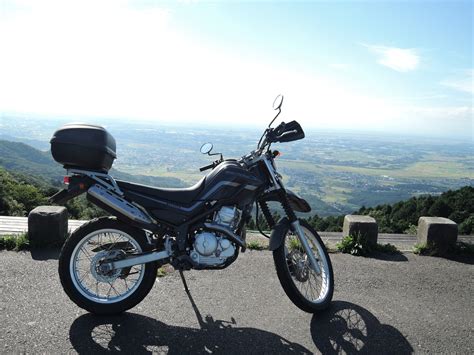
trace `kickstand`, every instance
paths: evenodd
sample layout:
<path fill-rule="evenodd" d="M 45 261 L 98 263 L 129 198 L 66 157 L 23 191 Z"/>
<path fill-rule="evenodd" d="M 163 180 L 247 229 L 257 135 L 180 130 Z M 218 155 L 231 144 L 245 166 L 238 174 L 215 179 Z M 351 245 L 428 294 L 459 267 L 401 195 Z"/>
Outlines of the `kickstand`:
<path fill-rule="evenodd" d="M 179 273 L 184 286 L 185 291 L 191 303 L 193 309 L 196 315 L 198 321 L 201 327 L 202 330 L 206 327 L 206 323 L 203 320 L 202 316 L 199 311 L 197 307 L 189 290 L 186 280 L 184 276 L 183 270 L 179 270 Z"/>
<path fill-rule="evenodd" d="M 186 292 L 189 296 L 190 293 L 186 280 L 184 276 L 183 270 L 180 269 L 179 272 L 180 276 L 184 286 Z"/>

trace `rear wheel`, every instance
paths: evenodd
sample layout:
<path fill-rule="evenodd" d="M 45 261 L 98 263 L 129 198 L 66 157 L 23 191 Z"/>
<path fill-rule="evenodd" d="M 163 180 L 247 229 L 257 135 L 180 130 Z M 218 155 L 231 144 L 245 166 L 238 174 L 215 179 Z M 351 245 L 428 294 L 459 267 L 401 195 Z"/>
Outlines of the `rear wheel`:
<path fill-rule="evenodd" d="M 97 314 L 116 314 L 128 310 L 143 300 L 152 288 L 156 278 L 157 266 L 155 262 L 104 272 L 101 267 L 101 263 L 122 259 L 132 254 L 142 253 L 151 249 L 144 231 L 136 229 L 109 217 L 94 220 L 78 228 L 68 239 L 64 245 L 59 258 L 59 274 L 62 286 L 72 301 L 82 308 Z"/>
<path fill-rule="evenodd" d="M 317 261 L 321 272 L 317 273 L 310 265 L 310 262 L 305 251 L 298 238 L 289 228 L 286 232 L 282 244 L 277 249 L 273 251 L 273 256 L 278 277 L 285 292 L 292 302 L 301 309 L 307 312 L 314 313 L 326 309 L 329 305 L 332 299 L 334 286 L 334 282 L 332 266 L 326 249 L 320 237 L 317 233 L 309 224 L 304 221 L 300 221 L 301 227 Z"/>

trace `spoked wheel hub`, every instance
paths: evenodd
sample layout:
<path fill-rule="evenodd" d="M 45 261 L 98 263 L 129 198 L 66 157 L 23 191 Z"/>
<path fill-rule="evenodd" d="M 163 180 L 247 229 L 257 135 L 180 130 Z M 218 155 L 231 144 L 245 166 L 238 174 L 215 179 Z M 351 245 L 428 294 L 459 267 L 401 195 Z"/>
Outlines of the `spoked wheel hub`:
<path fill-rule="evenodd" d="M 300 250 L 294 249 L 296 250 L 291 251 L 288 256 L 290 264 L 290 271 L 296 279 L 300 282 L 306 282 L 309 277 L 309 266 L 305 256 Z"/>
<path fill-rule="evenodd" d="M 101 282 L 110 283 L 116 280 L 121 274 L 122 269 L 111 269 L 107 263 L 123 259 L 127 256 L 123 250 L 114 250 L 112 251 L 102 251 L 98 253 L 93 257 L 91 262 L 90 269 L 92 275 L 97 281 Z"/>

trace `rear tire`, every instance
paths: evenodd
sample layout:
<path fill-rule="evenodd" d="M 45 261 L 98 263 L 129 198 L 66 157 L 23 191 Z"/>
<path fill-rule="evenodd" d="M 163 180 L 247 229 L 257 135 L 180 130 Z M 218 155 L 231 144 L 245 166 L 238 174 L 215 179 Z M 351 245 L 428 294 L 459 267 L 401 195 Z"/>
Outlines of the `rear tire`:
<path fill-rule="evenodd" d="M 329 256 L 323 242 L 318 234 L 307 222 L 300 220 L 300 224 L 304 232 L 318 262 L 321 270 L 321 274 L 317 276 L 316 272 L 309 267 L 309 261 L 304 250 L 296 236 L 291 231 L 289 226 L 285 233 L 282 243 L 277 249 L 273 251 L 273 257 L 278 277 L 285 292 L 292 302 L 303 311 L 313 313 L 326 309 L 329 305 L 332 299 L 334 287 L 334 280 L 332 266 Z"/>
<path fill-rule="evenodd" d="M 80 307 L 94 314 L 108 315 L 121 313 L 133 307 L 143 300 L 153 287 L 157 273 L 157 266 L 156 262 L 139 265 L 126 269 L 120 269 L 108 274 L 101 274 L 97 267 L 104 260 L 113 252 L 123 257 L 128 253 L 144 252 L 151 250 L 144 231 L 134 228 L 111 217 L 106 217 L 93 220 L 78 228 L 66 241 L 60 253 L 58 270 L 62 287 L 71 300 Z M 97 251 L 102 245 L 107 245 L 102 249 Z M 122 294 L 118 291 L 124 289 Z"/>

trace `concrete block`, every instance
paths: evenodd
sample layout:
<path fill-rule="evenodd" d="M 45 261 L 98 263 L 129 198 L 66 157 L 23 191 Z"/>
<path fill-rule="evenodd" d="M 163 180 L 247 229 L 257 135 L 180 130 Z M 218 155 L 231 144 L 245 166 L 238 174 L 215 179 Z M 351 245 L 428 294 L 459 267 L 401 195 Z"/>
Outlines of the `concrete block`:
<path fill-rule="evenodd" d="M 456 223 L 448 218 L 438 217 L 420 217 L 418 222 L 417 237 L 417 242 L 420 244 L 426 244 L 435 248 L 439 254 L 443 254 L 456 243 L 458 235 L 458 227 Z"/>
<path fill-rule="evenodd" d="M 365 237 L 369 245 L 376 245 L 378 237 L 378 226 L 374 218 L 369 216 L 363 215 L 346 215 L 344 219 L 343 228 L 343 236 L 354 236 L 359 234 Z"/>
<path fill-rule="evenodd" d="M 29 213 L 28 220 L 28 233 L 31 247 L 39 247 L 51 245 L 62 245 L 66 238 L 68 230 L 68 216 L 66 207 L 56 206 L 38 206 Z"/>

